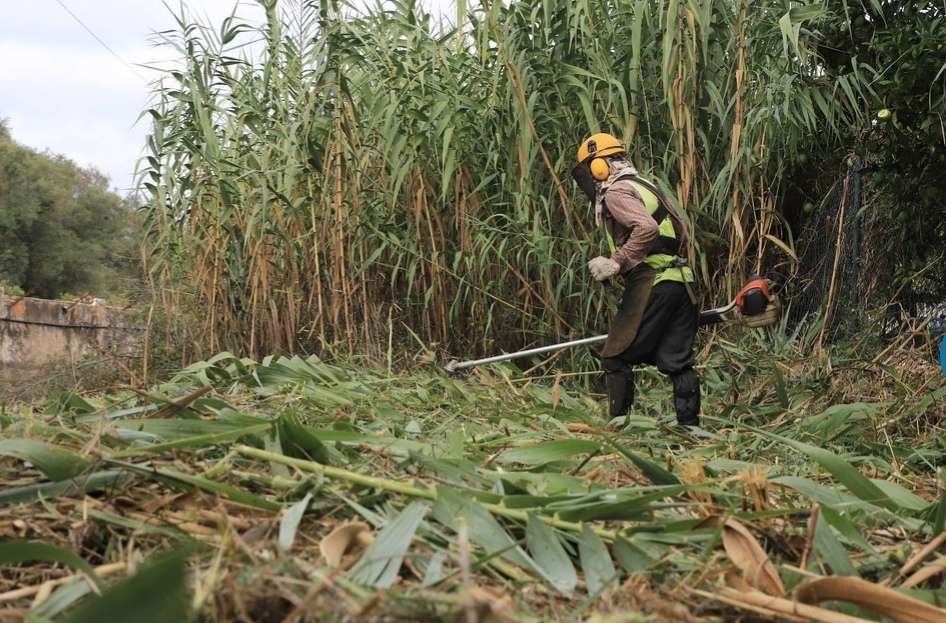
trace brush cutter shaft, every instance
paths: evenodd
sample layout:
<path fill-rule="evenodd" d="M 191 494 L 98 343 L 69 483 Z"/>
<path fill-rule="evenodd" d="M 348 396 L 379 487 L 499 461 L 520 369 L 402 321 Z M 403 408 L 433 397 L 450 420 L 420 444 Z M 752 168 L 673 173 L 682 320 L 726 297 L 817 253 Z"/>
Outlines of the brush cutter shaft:
<path fill-rule="evenodd" d="M 547 346 L 534 348 L 490 357 L 481 359 L 462 362 L 452 361 L 448 363 L 445 367 L 448 372 L 452 372 L 480 365 L 500 362 L 554 351 L 572 347 L 592 344 L 606 341 L 607 335 L 600 335 Z"/>
<path fill-rule="evenodd" d="M 771 302 L 763 313 L 752 316 L 742 316 L 735 301 L 721 307 L 701 311 L 698 322 L 699 326 L 729 322 L 739 322 L 750 327 L 761 327 L 770 325 L 777 321 L 779 312 L 779 306 L 777 297 L 772 297 Z M 462 362 L 452 360 L 444 366 L 445 371 L 451 374 L 461 370 L 481 365 L 506 361 L 555 351 L 573 347 L 604 342 L 608 335 L 599 335 L 546 346 L 523 350 L 490 357 Z"/>
<path fill-rule="evenodd" d="M 450 361 L 445 367 L 448 372 L 453 372 L 481 365 L 511 360 L 555 351 L 573 347 L 604 342 L 607 338 L 606 334 L 546 346 L 523 350 L 476 360 L 462 362 Z M 725 321 L 725 314 L 735 308 L 734 303 L 721 308 L 705 310 L 700 314 L 700 325 Z"/>

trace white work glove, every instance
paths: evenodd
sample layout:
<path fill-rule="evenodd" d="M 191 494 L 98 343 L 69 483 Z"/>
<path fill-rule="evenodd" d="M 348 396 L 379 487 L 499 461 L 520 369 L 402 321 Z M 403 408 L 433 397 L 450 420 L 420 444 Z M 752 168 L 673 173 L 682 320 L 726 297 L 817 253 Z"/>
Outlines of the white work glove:
<path fill-rule="evenodd" d="M 588 262 L 588 266 L 593 278 L 597 281 L 603 281 L 612 277 L 620 272 L 620 264 L 609 258 L 601 256 L 594 258 Z"/>

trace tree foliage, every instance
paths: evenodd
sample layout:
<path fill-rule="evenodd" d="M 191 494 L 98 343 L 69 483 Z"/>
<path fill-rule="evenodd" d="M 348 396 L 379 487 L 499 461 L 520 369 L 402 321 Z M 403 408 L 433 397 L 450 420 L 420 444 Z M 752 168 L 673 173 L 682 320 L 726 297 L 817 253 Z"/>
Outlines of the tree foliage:
<path fill-rule="evenodd" d="M 864 122 L 850 127 L 847 148 L 860 154 L 866 163 L 869 219 L 880 232 L 871 241 L 882 248 L 874 252 L 887 261 L 876 269 L 889 285 L 888 291 L 899 288 L 901 301 L 916 312 L 916 302 L 940 303 L 946 295 L 946 149 L 946 4 L 931 0 L 867 0 L 839 3 L 822 25 L 817 48 L 822 56 L 827 79 L 859 73 L 866 97 Z"/>
<path fill-rule="evenodd" d="M 22 288 L 29 295 L 54 298 L 66 292 L 102 294 L 117 287 L 119 273 L 132 270 L 135 263 L 135 232 L 131 231 L 130 205 L 109 189 L 107 177 L 92 169 L 83 169 L 63 156 L 38 152 L 15 142 L 5 124 L 0 123 L 0 280 Z"/>

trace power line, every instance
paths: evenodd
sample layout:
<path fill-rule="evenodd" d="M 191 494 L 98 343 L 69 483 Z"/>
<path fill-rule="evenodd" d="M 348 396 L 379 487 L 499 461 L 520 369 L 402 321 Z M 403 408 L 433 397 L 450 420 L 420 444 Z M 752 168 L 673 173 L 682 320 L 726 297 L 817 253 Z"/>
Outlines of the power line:
<path fill-rule="evenodd" d="M 61 0 L 56 0 L 61 7 L 84 29 L 100 44 L 119 61 L 146 83 L 150 82 L 134 67 L 120 56 L 101 38 L 94 32 Z"/>

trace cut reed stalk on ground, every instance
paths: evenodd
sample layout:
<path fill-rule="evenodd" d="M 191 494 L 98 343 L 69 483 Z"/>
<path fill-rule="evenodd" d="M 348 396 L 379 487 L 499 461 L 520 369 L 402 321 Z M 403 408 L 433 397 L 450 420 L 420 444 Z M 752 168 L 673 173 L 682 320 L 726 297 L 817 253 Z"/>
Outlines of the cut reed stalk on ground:
<path fill-rule="evenodd" d="M 778 356 L 750 357 L 768 336 L 746 335 L 710 354 L 704 384 L 707 437 L 684 439 L 643 413 L 671 419 L 670 398 L 650 374 L 640 375 L 641 395 L 633 416 L 606 431 L 600 406 L 563 380 L 510 384 L 508 368 L 485 369 L 466 381 L 423 372 L 395 376 L 360 365 L 331 365 L 315 358 L 273 357 L 259 363 L 225 354 L 190 366 L 147 392 L 79 398 L 19 409 L 20 419 L 6 423 L 0 449 L 0 474 L 11 486 L 0 492 L 0 541 L 42 541 L 60 548 L 53 559 L 75 565 L 75 554 L 92 566 L 161 563 L 160 554 L 190 543 L 191 581 L 148 586 L 166 595 L 188 592 L 205 620 L 236 621 L 274 611 L 295 612 L 302 601 L 314 600 L 303 620 L 333 620 L 359 612 L 413 619 L 447 617 L 466 587 L 461 578 L 508 596 L 513 616 L 559 619 L 577 608 L 625 608 L 663 622 L 698 613 L 731 618 L 762 612 L 789 620 L 839 621 L 851 616 L 832 605 L 799 605 L 791 592 L 800 585 L 808 602 L 838 594 L 868 610 L 889 606 L 880 577 L 898 589 L 897 609 L 939 616 L 941 555 L 946 506 L 935 467 L 945 457 L 940 422 L 946 392 L 939 369 L 914 357 L 895 370 L 867 372 L 854 365 L 866 355 L 832 349 L 835 384 L 826 391 L 822 375 L 791 342 L 781 344 Z M 19 586 L 47 586 L 31 615 L 49 618 L 76 604 L 96 601 L 71 572 L 46 562 L 23 562 L 0 573 L 0 591 L 14 608 L 29 608 L 37 592 L 14 592 Z M 363 522 L 374 535 L 371 545 L 352 545 L 333 568 L 320 559 L 319 541 L 349 522 Z M 108 582 L 101 606 L 136 577 Z M 745 366 L 735 377 L 725 372 L 725 357 L 738 356 Z M 309 594 L 315 576 L 334 588 Z"/>

